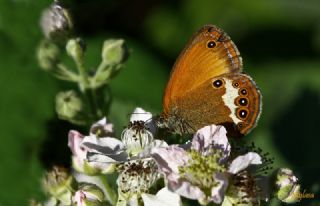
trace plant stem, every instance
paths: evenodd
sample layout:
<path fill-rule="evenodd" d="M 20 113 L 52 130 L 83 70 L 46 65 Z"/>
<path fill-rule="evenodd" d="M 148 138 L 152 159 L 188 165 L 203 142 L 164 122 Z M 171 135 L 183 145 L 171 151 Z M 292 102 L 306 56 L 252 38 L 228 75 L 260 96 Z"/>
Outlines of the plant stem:
<path fill-rule="evenodd" d="M 80 60 L 75 60 L 76 63 L 80 78 L 79 85 L 81 92 L 86 96 L 87 100 L 88 100 L 92 115 L 94 121 L 96 121 L 99 117 L 98 111 L 99 109 L 96 101 L 95 92 L 96 91 L 91 88 L 90 87 L 90 82 L 88 76 L 88 75 L 82 61 Z"/>
<path fill-rule="evenodd" d="M 105 191 L 107 196 L 107 198 L 112 205 L 116 205 L 117 203 L 117 195 L 115 191 L 111 188 L 106 178 L 106 176 L 102 175 L 100 175 L 99 178 L 104 186 Z"/>

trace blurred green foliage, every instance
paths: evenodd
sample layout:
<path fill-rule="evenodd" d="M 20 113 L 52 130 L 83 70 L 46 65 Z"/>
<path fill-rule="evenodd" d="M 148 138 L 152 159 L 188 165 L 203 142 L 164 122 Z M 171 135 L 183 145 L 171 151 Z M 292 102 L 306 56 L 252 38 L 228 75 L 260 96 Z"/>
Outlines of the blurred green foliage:
<path fill-rule="evenodd" d="M 265 151 L 269 152 L 276 158 L 275 167 L 284 166 L 293 168 L 307 192 L 316 193 L 316 200 L 304 200 L 296 205 L 320 205 L 320 165 L 318 151 L 320 143 L 319 135 L 320 91 L 320 0 L 275 0 L 239 1 L 235 0 L 225 1 L 209 0 L 149 1 L 145 0 L 133 1 L 74 0 L 65 2 L 71 9 L 75 22 L 76 33 L 88 42 L 87 63 L 89 68 L 98 65 L 103 40 L 109 37 L 120 37 L 126 39 L 131 50 L 131 56 L 125 68 L 111 83 L 111 89 L 114 97 L 110 112 L 110 118 L 116 125 L 118 132 L 127 124 L 128 118 L 134 107 L 141 106 L 155 113 L 161 112 L 162 93 L 172 65 L 179 52 L 190 36 L 203 24 L 215 24 L 227 31 L 237 45 L 243 56 L 245 72 L 249 73 L 256 81 L 260 87 L 263 95 L 263 113 L 258 127 L 247 137 L 247 141 L 253 141 Z M 39 26 L 39 19 L 42 10 L 50 4 L 50 0 L 0 0 L 0 86 L 1 90 L 0 111 L 0 129 L 1 133 L 0 156 L 0 205 L 26 205 L 30 197 L 39 199 L 43 198 L 39 180 L 45 168 L 55 164 L 68 164 L 70 153 L 66 145 L 68 130 L 75 127 L 57 119 L 54 110 L 54 99 L 57 92 L 71 86 L 53 78 L 39 69 L 35 57 L 35 50 L 42 36 Z M 279 205 L 278 201 L 273 201 L 271 205 Z"/>

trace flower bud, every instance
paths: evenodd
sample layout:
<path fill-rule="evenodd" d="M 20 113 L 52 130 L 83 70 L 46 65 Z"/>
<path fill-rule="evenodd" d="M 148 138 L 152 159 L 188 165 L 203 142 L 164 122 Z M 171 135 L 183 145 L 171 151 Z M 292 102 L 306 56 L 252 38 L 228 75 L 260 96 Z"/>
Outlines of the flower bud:
<path fill-rule="evenodd" d="M 101 206 L 105 204 L 103 204 L 104 198 L 104 194 L 102 190 L 99 187 L 94 184 L 86 183 L 84 183 L 80 185 L 78 190 L 75 194 L 73 198 L 73 203 L 78 206 Z"/>
<path fill-rule="evenodd" d="M 130 155 L 128 156 L 134 156 L 141 152 L 148 146 L 153 142 L 153 136 L 151 132 L 145 128 L 145 122 L 143 121 L 133 121 L 135 122 L 130 122 L 129 126 L 122 132 L 121 139 L 126 148 L 126 152 Z"/>
<path fill-rule="evenodd" d="M 283 202 L 288 203 L 293 203 L 299 201 L 300 186 L 298 183 L 298 178 L 294 175 L 292 170 L 285 168 L 280 168 L 280 169 L 276 171 L 275 176 L 276 181 L 275 184 L 275 194 L 277 198 Z"/>
<path fill-rule="evenodd" d="M 67 42 L 66 49 L 68 55 L 73 58 L 75 62 L 81 62 L 83 58 L 85 50 L 85 45 L 83 41 L 79 38 L 75 38 L 77 39 L 71 39 Z"/>
<path fill-rule="evenodd" d="M 59 117 L 60 118 L 66 120 L 75 120 L 76 117 L 81 113 L 82 109 L 82 101 L 74 91 L 70 90 L 71 91 L 62 92 L 58 93 L 56 97 L 56 111 Z"/>
<path fill-rule="evenodd" d="M 100 120 L 92 125 L 90 129 L 90 134 L 92 135 L 96 135 L 97 137 L 101 137 L 114 136 L 114 125 L 106 120 L 108 119 L 106 118 L 105 117 Z"/>
<path fill-rule="evenodd" d="M 41 42 L 39 47 L 37 51 L 37 57 L 39 64 L 41 68 L 47 71 L 51 71 L 51 70 L 55 69 L 56 65 L 59 63 L 59 59 L 58 58 L 60 53 L 59 49 L 55 44 L 45 40 Z"/>
<path fill-rule="evenodd" d="M 72 176 L 68 174 L 67 170 L 64 168 L 55 166 L 52 171 L 48 172 L 45 176 L 43 180 L 43 186 L 46 192 L 47 192 L 52 196 L 57 199 L 62 203 L 66 205 L 70 205 L 71 204 L 72 194 L 74 190 L 75 187 L 76 189 L 76 183 L 73 177 Z"/>
<path fill-rule="evenodd" d="M 49 8 L 43 11 L 40 24 L 43 32 L 46 38 L 55 41 L 65 40 L 67 38 L 71 31 L 73 26 L 72 23 L 71 18 L 67 10 L 60 5 L 56 0 Z"/>
<path fill-rule="evenodd" d="M 102 58 L 106 63 L 111 65 L 123 63 L 127 58 L 128 56 L 128 51 L 126 46 L 124 40 L 120 39 L 109 39 L 111 40 L 106 40 L 104 43 L 102 51 Z"/>

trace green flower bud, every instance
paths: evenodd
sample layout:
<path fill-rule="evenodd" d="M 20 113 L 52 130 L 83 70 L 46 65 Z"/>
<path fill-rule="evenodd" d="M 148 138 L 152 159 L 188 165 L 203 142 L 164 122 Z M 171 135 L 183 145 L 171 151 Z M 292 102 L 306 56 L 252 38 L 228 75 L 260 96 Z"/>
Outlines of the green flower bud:
<path fill-rule="evenodd" d="M 75 38 L 77 39 L 71 39 L 67 42 L 66 49 L 68 55 L 73 58 L 75 62 L 82 62 L 85 50 L 85 45 L 83 41 L 79 38 Z"/>
<path fill-rule="evenodd" d="M 81 113 L 82 109 L 82 102 L 81 100 L 74 91 L 70 90 L 71 91 L 62 92 L 58 93 L 56 97 L 56 111 L 59 117 L 60 118 L 66 120 L 72 120 L 74 119 Z"/>
<path fill-rule="evenodd" d="M 280 200 L 283 202 L 288 203 L 293 203 L 299 201 L 300 186 L 298 183 L 298 178 L 294 175 L 292 170 L 285 168 L 280 168 L 280 169 L 276 171 L 275 176 L 276 181 L 275 184 L 275 196 Z"/>
<path fill-rule="evenodd" d="M 111 40 L 106 40 L 104 43 L 102 51 L 102 58 L 106 63 L 111 65 L 123 63 L 127 58 L 128 56 L 128 51 L 126 46 L 124 40 L 120 39 L 109 39 Z"/>
<path fill-rule="evenodd" d="M 46 174 L 43 180 L 43 184 L 44 190 L 50 194 L 50 195 L 59 200 L 62 204 L 67 205 L 69 205 L 73 202 L 71 202 L 73 194 L 73 192 L 76 187 L 76 182 L 73 177 L 69 174 L 65 168 L 55 166 L 52 171 L 46 173 Z"/>
<path fill-rule="evenodd" d="M 78 205 L 79 206 L 101 206 L 105 204 L 103 204 L 105 196 L 103 192 L 99 187 L 94 184 L 86 183 L 82 183 L 79 187 L 78 191 L 75 194 L 73 200 L 74 198 L 74 204 Z"/>
<path fill-rule="evenodd" d="M 38 48 L 37 53 L 37 57 L 39 64 L 41 68 L 47 71 L 50 71 L 56 68 L 56 66 L 59 62 L 59 56 L 60 52 L 58 47 L 55 44 L 45 40 L 41 42 L 39 47 Z"/>
<path fill-rule="evenodd" d="M 43 11 L 40 24 L 43 32 L 46 38 L 55 41 L 61 41 L 66 40 L 67 36 L 68 37 L 72 30 L 73 26 L 71 18 L 67 10 L 60 5 L 56 0 L 49 8 Z"/>

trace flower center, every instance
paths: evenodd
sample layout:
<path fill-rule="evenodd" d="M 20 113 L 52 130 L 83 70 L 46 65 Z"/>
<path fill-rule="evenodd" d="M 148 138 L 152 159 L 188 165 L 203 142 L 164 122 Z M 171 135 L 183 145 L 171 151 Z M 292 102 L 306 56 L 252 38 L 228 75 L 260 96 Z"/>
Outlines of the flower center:
<path fill-rule="evenodd" d="M 144 121 L 135 121 L 131 123 L 130 123 L 128 127 L 123 131 L 121 139 L 124 144 L 126 148 L 126 150 L 129 155 L 130 156 L 134 156 L 143 151 L 145 147 L 151 144 L 153 140 L 153 136 L 151 132 L 150 131 L 146 129 Z"/>
<path fill-rule="evenodd" d="M 158 178 L 157 166 L 153 159 L 149 158 L 144 159 L 134 160 L 125 163 L 122 165 L 120 165 L 118 169 L 122 171 L 119 176 L 118 179 L 118 185 L 121 190 L 121 191 L 126 198 L 129 198 L 136 194 L 137 195 L 139 195 L 143 193 L 146 193 L 149 189 L 155 182 Z"/>
<path fill-rule="evenodd" d="M 209 151 L 207 155 L 203 155 L 203 154 L 195 150 L 189 150 L 189 156 L 190 158 L 186 166 L 180 166 L 179 169 L 180 175 L 191 183 L 201 188 L 207 195 L 211 195 L 211 189 L 219 184 L 215 179 L 215 175 L 222 172 L 226 171 L 226 166 L 220 161 L 223 156 L 222 150 L 213 150 Z"/>
<path fill-rule="evenodd" d="M 232 181 L 228 189 L 227 194 L 229 201 L 237 205 L 245 206 L 258 205 L 259 199 L 261 195 L 261 190 L 257 184 L 255 177 L 252 175 L 247 171 L 243 171 L 233 176 Z"/>

